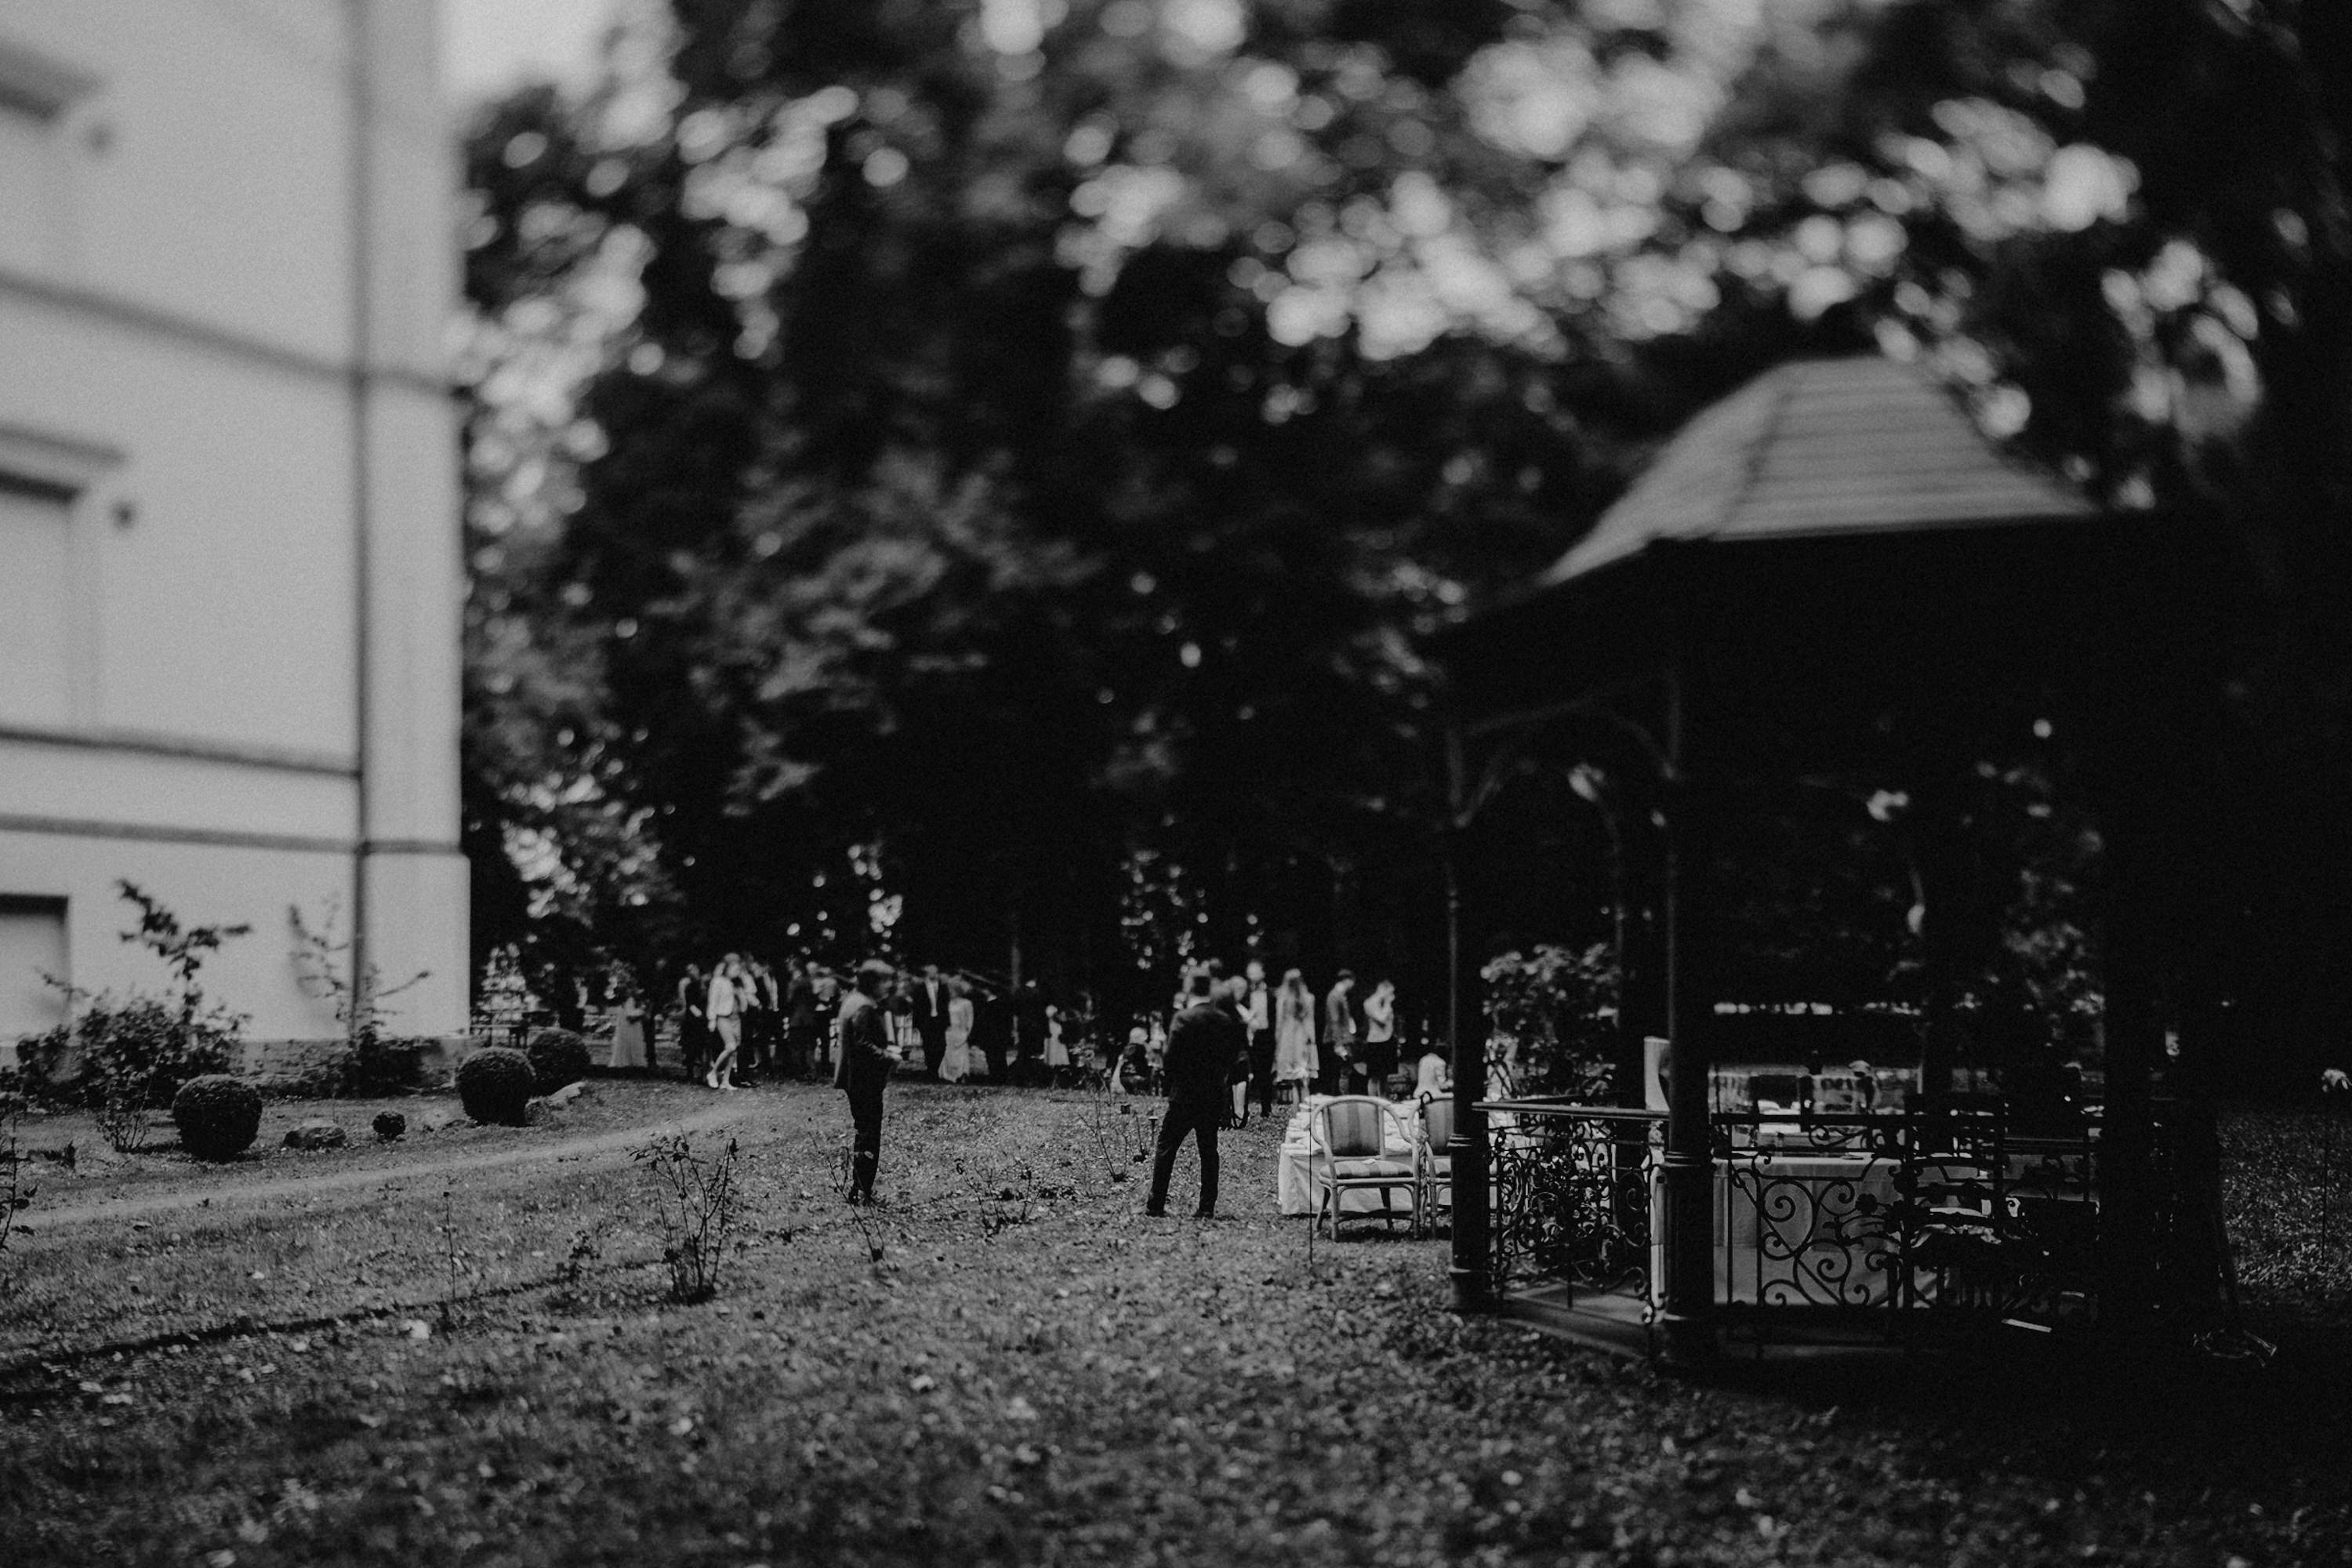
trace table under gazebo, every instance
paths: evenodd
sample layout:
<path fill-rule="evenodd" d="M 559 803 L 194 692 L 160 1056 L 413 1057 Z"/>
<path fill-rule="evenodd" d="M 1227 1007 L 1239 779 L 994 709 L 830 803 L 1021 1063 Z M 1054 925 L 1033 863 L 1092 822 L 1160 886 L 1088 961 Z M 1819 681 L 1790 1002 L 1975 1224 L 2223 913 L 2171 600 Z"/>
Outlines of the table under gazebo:
<path fill-rule="evenodd" d="M 1486 1098 L 1482 1039 L 1456 1004 L 1454 1279 L 1461 1305 L 1537 1319 L 1597 1342 L 1700 1363 L 1732 1342 L 1916 1344 L 1959 1326 L 2133 1336 L 2190 1297 L 2205 1236 L 2197 1124 L 2158 1102 L 2168 1023 L 2194 1013 L 2190 873 L 2173 848 L 2189 799 L 2199 683 L 2183 519 L 2107 511 L 1987 442 L 1957 400 L 1918 367 L 1876 357 L 1784 363 L 1698 415 L 1582 541 L 1527 593 L 1475 617 L 1441 647 L 1455 696 L 1456 822 L 1465 860 L 1481 804 L 1529 751 L 1607 752 L 1619 774 L 1638 774 L 1655 864 L 1658 961 L 1643 966 L 1665 1045 L 1658 1092 L 1604 1105 Z M 1973 737 L 2054 721 L 2074 740 L 2102 846 L 2102 1077 L 2096 1103 L 2072 1116 L 2027 1115 L 2003 1088 L 1958 1089 L 1948 1038 L 1924 1015 L 1916 1089 L 1895 1103 L 1711 1104 L 1712 1065 L 1745 1010 L 1725 962 L 1723 858 L 1754 781 L 1792 778 L 1899 733 L 1924 797 L 1969 767 Z M 1950 944 L 1933 832 L 1923 834 L 1919 942 L 1931 992 Z M 1476 887 L 1454 894 L 1475 922 Z"/>

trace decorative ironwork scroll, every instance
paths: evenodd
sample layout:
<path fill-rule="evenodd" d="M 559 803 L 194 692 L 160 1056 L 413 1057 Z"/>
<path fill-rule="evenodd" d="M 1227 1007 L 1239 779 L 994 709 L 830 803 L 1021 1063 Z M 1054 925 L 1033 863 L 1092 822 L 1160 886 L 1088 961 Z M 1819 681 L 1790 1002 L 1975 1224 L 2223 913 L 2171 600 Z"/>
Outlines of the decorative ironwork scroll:
<path fill-rule="evenodd" d="M 2095 1313 L 2099 1182 L 2095 1122 L 2042 1136 L 2013 1134 L 1999 1104 L 1780 1120 L 1751 1112 L 1717 1115 L 1709 1123 L 1714 1158 L 1714 1300 L 1734 1335 L 1812 1334 L 1835 1323 L 1839 1333 L 1907 1342 L 1942 1323 L 2005 1321 L 2054 1328 Z M 1490 1104 L 1490 1285 L 1497 1292 L 1543 1296 L 1569 1306 L 1600 1292 L 1638 1300 L 1644 1322 L 1654 1316 L 1662 1281 L 1654 1278 L 1664 1120 L 1660 1114 L 1536 1100 Z"/>
<path fill-rule="evenodd" d="M 1497 1292 L 1547 1286 L 1560 1289 L 1570 1302 L 1580 1294 L 1608 1293 L 1639 1300 L 1645 1319 L 1654 1310 L 1652 1286 L 1654 1190 L 1663 1150 L 1664 1118 L 1656 1113 L 1534 1101 L 1507 1101 L 1488 1107 L 1492 1213 L 1490 1224 L 1489 1282 Z"/>

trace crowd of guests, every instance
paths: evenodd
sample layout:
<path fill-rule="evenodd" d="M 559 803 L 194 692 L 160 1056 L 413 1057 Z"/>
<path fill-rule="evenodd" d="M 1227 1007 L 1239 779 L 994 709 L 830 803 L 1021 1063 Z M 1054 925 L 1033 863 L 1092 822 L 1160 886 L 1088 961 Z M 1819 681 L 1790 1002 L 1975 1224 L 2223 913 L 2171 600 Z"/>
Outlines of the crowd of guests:
<path fill-rule="evenodd" d="M 1311 1092 L 1402 1094 L 1410 1077 L 1423 1093 L 1442 1092 L 1444 1061 L 1433 1053 L 1423 1056 L 1412 1074 L 1402 1073 L 1394 986 L 1382 979 L 1358 1001 L 1354 974 L 1342 969 L 1318 1005 L 1298 969 L 1288 970 L 1279 986 L 1270 985 L 1263 964 L 1253 960 L 1236 975 L 1213 961 L 1191 968 L 1169 1025 L 1159 1075 L 1167 1103 L 1160 1126 L 1146 1213 L 1163 1217 L 1175 1162 L 1187 1138 L 1197 1143 L 1201 1176 L 1196 1218 L 1214 1218 L 1219 1185 L 1218 1131 L 1244 1123 L 1250 1102 L 1270 1115 L 1277 1100 L 1296 1100 Z"/>
<path fill-rule="evenodd" d="M 1171 1005 L 1148 1013 L 1129 1029 L 1122 1051 L 1097 1055 L 1091 1017 L 1050 1000 L 1034 981 L 1001 987 L 928 963 L 912 972 L 871 959 L 845 975 L 816 962 L 787 963 L 781 972 L 755 957 L 730 952 L 708 970 L 689 964 L 667 999 L 687 1074 L 716 1092 L 792 1079 L 830 1081 L 848 1094 L 854 1126 L 851 1201 L 869 1203 L 878 1165 L 884 1086 L 895 1076 L 956 1083 L 1100 1083 L 1121 1093 L 1165 1095 L 1149 1210 L 1161 1214 L 1177 1151 L 1189 1136 L 1201 1147 L 1201 1215 L 1213 1215 L 1217 1185 L 1216 1131 L 1246 1124 L 1252 1106 L 1265 1118 L 1315 1093 L 1433 1094 L 1444 1090 L 1444 1063 L 1435 1053 L 1407 1058 L 1394 984 L 1383 978 L 1360 992 L 1355 974 L 1343 968 L 1318 998 L 1297 967 L 1274 983 L 1262 961 L 1248 960 L 1236 973 L 1215 960 L 1189 966 Z M 643 998 L 618 988 L 610 998 L 612 1068 L 653 1068 L 655 1030 Z"/>
<path fill-rule="evenodd" d="M 1114 1075 L 1114 1085 L 1129 1092 L 1157 1092 L 1165 1088 L 1165 1057 L 1171 1047 L 1175 1021 L 1191 1004 L 1191 985 L 1203 975 L 1237 1013 L 1244 1042 L 1231 1067 L 1229 1121 L 1244 1124 L 1253 1105 L 1265 1116 L 1311 1093 L 1402 1093 L 1426 1075 L 1419 1063 L 1407 1060 L 1394 984 L 1383 977 L 1361 992 L 1353 972 L 1342 968 L 1319 1000 L 1298 968 L 1286 969 L 1279 983 L 1272 982 L 1264 963 L 1250 959 L 1236 974 L 1213 959 L 1192 968 L 1168 1015 L 1143 1020 L 1132 1028 Z"/>
<path fill-rule="evenodd" d="M 787 963 L 780 971 L 757 958 L 730 952 L 709 968 L 688 964 L 665 1002 L 688 1076 L 722 1092 L 759 1082 L 828 1079 L 840 1061 L 844 1013 L 857 990 L 856 976 L 813 961 Z M 968 974 L 946 974 L 935 964 L 907 972 L 883 963 L 872 979 L 872 998 L 882 1009 L 877 1020 L 899 1060 L 898 1072 L 949 1082 L 1047 1083 L 1075 1081 L 1091 1057 L 1083 1014 L 1049 1000 L 1036 983 L 997 986 Z M 617 1069 L 651 1069 L 657 1033 L 643 998 L 617 985 L 607 1005 L 614 1024 L 608 1066 Z"/>
<path fill-rule="evenodd" d="M 1103 1083 L 1119 1092 L 1147 1096 L 1165 1091 L 1166 1057 L 1174 1021 L 1189 1003 L 1185 994 L 1137 1018 L 1124 1035 L 1099 1038 L 1089 1007 L 1062 1005 L 1033 980 L 1007 986 L 929 964 L 908 970 L 885 964 L 873 978 L 880 1023 L 898 1060 L 898 1074 L 951 1083 L 1046 1084 Z M 1230 1117 L 1236 1124 L 1315 1093 L 1404 1091 L 1417 1076 L 1404 1047 L 1395 986 L 1384 977 L 1365 988 L 1344 968 L 1318 996 L 1297 967 L 1274 981 L 1263 962 L 1252 959 L 1234 973 L 1216 960 L 1191 967 L 1226 986 L 1240 1012 L 1245 1045 L 1232 1067 Z M 843 1008 L 855 989 L 855 975 L 814 961 L 791 961 L 779 968 L 742 952 L 728 952 L 709 967 L 687 965 L 660 1008 L 674 1025 L 677 1053 L 689 1077 L 720 1092 L 759 1082 L 829 1079 L 839 1059 Z M 616 984 L 608 998 L 614 1069 L 651 1069 L 659 1017 L 632 988 Z"/>

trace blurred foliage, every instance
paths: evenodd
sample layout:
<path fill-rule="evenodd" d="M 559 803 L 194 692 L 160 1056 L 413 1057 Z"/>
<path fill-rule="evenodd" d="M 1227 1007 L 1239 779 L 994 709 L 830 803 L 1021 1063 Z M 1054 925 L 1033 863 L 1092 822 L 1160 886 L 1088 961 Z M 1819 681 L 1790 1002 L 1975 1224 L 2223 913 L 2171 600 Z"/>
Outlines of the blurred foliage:
<path fill-rule="evenodd" d="M 646 972 L 713 942 L 855 950 L 874 942 L 1077 984 L 1255 940 L 1283 962 L 1390 963 L 1412 1009 L 1434 988 L 1433 682 L 1413 638 L 1552 560 L 1682 417 L 1778 358 L 1873 347 L 1928 361 L 1984 425 L 2121 505 L 2197 502 L 2231 529 L 2284 613 L 2234 688 L 2248 749 L 2291 749 L 2302 779 L 2341 766 L 2347 691 L 2330 680 L 2352 460 L 2352 230 L 2342 177 L 2352 85 L 2343 10 L 2262 0 L 1488 1 L 1436 7 L 1368 0 L 677 0 L 615 33 L 602 85 L 576 100 L 533 89 L 482 110 L 467 142 L 471 599 L 466 811 L 481 946 L 515 942 L 537 975 L 615 958 Z M 2016 909 L 2074 881 L 2060 843 L 1979 898 L 1986 952 L 2084 952 L 2074 903 L 1999 937 Z M 1603 917 L 1536 856 L 1486 868 L 1503 918 L 1585 942 Z M 1911 901 L 1895 860 L 1853 888 L 1787 899 L 1803 932 L 1880 931 Z M 2254 853 L 2325 837 L 2321 865 L 2352 863 L 2317 790 Z M 1882 980 L 1905 963 L 1898 934 L 1865 959 Z"/>
<path fill-rule="evenodd" d="M 1496 1039 L 1512 1041 L 1520 1075 L 1517 1092 L 1569 1095 L 1582 1104 L 1615 1102 L 1614 1065 L 1620 1051 L 1615 956 L 1605 943 L 1577 949 L 1541 944 L 1524 953 L 1516 950 L 1490 959 L 1481 969 L 1482 998 L 1490 1032 Z"/>

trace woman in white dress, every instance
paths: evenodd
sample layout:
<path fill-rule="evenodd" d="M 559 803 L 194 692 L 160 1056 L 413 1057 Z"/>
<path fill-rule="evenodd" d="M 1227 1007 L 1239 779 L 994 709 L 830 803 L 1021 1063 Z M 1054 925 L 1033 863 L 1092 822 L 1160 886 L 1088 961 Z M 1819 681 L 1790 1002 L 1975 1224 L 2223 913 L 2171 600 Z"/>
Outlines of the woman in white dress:
<path fill-rule="evenodd" d="M 1045 1009 L 1046 1027 L 1045 1059 L 1050 1080 L 1056 1083 L 1061 1081 L 1071 1063 L 1070 1052 L 1065 1036 L 1065 1018 L 1058 1005 L 1048 1004 Z"/>
<path fill-rule="evenodd" d="M 1303 1100 L 1318 1071 L 1315 1021 L 1316 1003 L 1298 969 L 1287 970 L 1276 997 L 1276 1042 L 1274 1074 L 1277 1094 L 1286 1100 Z"/>
<path fill-rule="evenodd" d="M 969 1048 L 974 1016 L 974 1009 L 967 982 L 952 978 L 948 987 L 946 1042 L 940 1063 L 940 1077 L 948 1083 L 986 1077 L 985 1058 Z"/>
<path fill-rule="evenodd" d="M 625 980 L 615 984 L 611 994 L 611 1015 L 613 1018 L 613 1036 L 607 1068 L 618 1070 L 644 1070 L 651 1066 L 645 1026 L 646 1007 L 632 984 Z"/>
<path fill-rule="evenodd" d="M 746 978 L 740 954 L 728 953 L 711 978 L 705 1012 L 716 1037 L 716 1055 L 704 1081 L 713 1090 L 732 1090 L 737 1088 L 732 1077 L 740 1047 L 743 998 Z"/>

